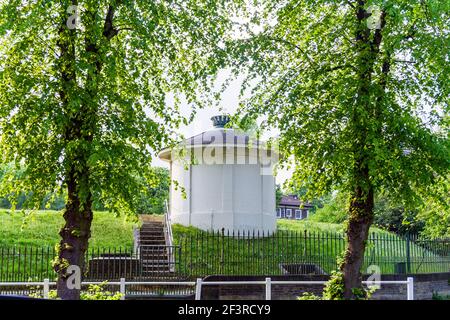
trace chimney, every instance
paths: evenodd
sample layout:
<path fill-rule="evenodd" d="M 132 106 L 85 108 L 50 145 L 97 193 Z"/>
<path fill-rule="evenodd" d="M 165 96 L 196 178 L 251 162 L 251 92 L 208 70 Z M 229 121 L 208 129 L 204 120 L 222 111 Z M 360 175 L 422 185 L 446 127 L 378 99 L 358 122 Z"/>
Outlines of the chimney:
<path fill-rule="evenodd" d="M 224 128 L 225 125 L 230 121 L 230 117 L 226 115 L 216 115 L 217 116 L 213 116 L 211 119 L 215 128 Z"/>

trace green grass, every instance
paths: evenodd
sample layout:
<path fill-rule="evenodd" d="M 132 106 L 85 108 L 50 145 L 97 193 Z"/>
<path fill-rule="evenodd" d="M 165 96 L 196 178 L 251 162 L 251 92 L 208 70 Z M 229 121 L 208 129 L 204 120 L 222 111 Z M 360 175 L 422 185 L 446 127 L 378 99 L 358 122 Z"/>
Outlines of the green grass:
<path fill-rule="evenodd" d="M 58 233 L 64 222 L 62 212 L 49 210 L 43 211 L 27 212 L 4 210 L 0 210 L 0 281 L 24 281 L 41 280 L 45 278 L 55 279 L 56 275 L 52 267 L 51 261 L 56 256 L 55 246 L 61 240 Z M 123 217 L 115 217 L 113 213 L 107 212 L 94 212 L 91 237 L 89 241 L 89 256 L 97 256 L 101 253 L 118 252 L 131 251 L 133 244 L 133 227 L 137 223 Z"/>
<path fill-rule="evenodd" d="M 434 292 L 433 292 L 432 296 L 432 300 L 450 300 L 450 295 L 446 294 L 441 294 Z"/>
<path fill-rule="evenodd" d="M 62 212 L 49 210 L 43 211 L 36 211 L 32 213 L 24 213 L 20 211 L 0 210 L 0 246 L 9 247 L 14 245 L 39 247 L 50 246 L 52 247 L 59 242 L 60 238 L 58 233 L 64 222 Z M 136 222 L 128 221 L 123 217 L 115 217 L 113 213 L 107 212 L 94 212 L 94 217 L 92 225 L 92 233 L 89 242 L 91 247 L 107 247 L 130 246 L 133 244 L 133 236 L 132 229 Z"/>
<path fill-rule="evenodd" d="M 217 274 L 234 274 L 238 275 L 267 274 L 283 274 L 279 264 L 292 264 L 301 263 L 318 265 L 327 273 L 337 268 L 336 259 L 345 250 L 345 240 L 342 224 L 324 223 L 310 221 L 278 220 L 278 230 L 273 236 L 257 239 L 222 237 L 220 233 L 214 234 L 203 232 L 195 228 L 178 225 L 173 226 L 175 244 L 181 245 L 180 263 L 178 267 L 180 272 L 194 275 Z M 369 241 L 366 249 L 365 260 L 362 271 L 366 272 L 369 265 L 378 265 L 383 273 L 395 273 L 395 264 L 406 262 L 406 241 L 392 233 L 372 227 Z M 411 271 L 415 273 L 440 272 L 449 271 L 450 265 L 449 257 L 441 257 L 428 250 L 424 247 L 410 242 Z"/>
<path fill-rule="evenodd" d="M 204 233 L 195 228 L 173 225 L 174 243 L 181 246 L 181 251 L 176 250 L 177 270 L 185 275 L 202 276 L 213 274 L 246 275 L 273 275 L 282 274 L 281 264 L 309 263 L 319 265 L 327 274 L 336 268 L 336 257 L 342 253 L 345 247 L 345 242 L 342 224 L 325 223 L 310 221 L 278 220 L 278 230 L 273 236 L 258 239 L 223 237 L 219 234 Z M 53 246 L 59 242 L 58 232 L 63 224 L 62 212 L 52 211 L 38 211 L 30 215 L 0 209 L 0 278 L 9 281 L 22 281 L 21 279 L 41 279 L 54 276 L 50 261 L 54 257 Z M 113 248 L 126 247 L 131 250 L 133 239 L 132 230 L 135 223 L 107 212 L 95 212 L 90 243 L 90 250 L 94 250 L 93 255 L 97 255 L 96 248 Z M 395 273 L 394 264 L 400 262 L 405 262 L 406 244 L 404 240 L 393 234 L 376 228 L 371 228 L 372 239 L 367 246 L 363 271 L 371 264 L 379 265 L 383 273 Z M 414 273 L 438 272 L 449 271 L 450 265 L 449 256 L 441 257 L 421 246 L 411 243 L 411 268 Z"/>

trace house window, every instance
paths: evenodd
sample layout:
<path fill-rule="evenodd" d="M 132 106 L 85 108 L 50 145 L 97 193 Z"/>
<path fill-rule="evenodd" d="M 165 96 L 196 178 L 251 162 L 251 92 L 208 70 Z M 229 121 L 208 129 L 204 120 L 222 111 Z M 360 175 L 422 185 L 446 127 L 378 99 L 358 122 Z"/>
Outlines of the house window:
<path fill-rule="evenodd" d="M 287 218 L 291 218 L 292 216 L 292 209 L 286 209 L 286 216 Z"/>
<path fill-rule="evenodd" d="M 295 218 L 297 219 L 301 219 L 301 210 L 296 209 L 295 212 Z"/>
<path fill-rule="evenodd" d="M 302 219 L 306 219 L 307 218 L 307 214 L 308 210 L 302 210 Z"/>
<path fill-rule="evenodd" d="M 280 218 L 281 216 L 281 208 L 277 208 L 277 217 Z"/>

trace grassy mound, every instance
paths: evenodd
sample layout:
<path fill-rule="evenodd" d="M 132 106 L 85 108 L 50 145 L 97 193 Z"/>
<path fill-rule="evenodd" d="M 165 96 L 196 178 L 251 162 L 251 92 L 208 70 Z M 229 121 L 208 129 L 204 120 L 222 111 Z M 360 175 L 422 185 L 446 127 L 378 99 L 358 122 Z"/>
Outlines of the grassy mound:
<path fill-rule="evenodd" d="M 60 238 L 58 232 L 64 223 L 62 212 L 49 210 L 24 213 L 20 211 L 0 210 L 0 246 L 6 247 L 15 245 L 36 247 L 53 246 L 58 243 Z M 94 217 L 92 225 L 92 233 L 90 243 L 90 247 L 107 247 L 130 246 L 133 244 L 133 236 L 132 229 L 136 222 L 130 221 L 122 217 L 115 217 L 113 213 L 107 212 L 94 212 Z"/>

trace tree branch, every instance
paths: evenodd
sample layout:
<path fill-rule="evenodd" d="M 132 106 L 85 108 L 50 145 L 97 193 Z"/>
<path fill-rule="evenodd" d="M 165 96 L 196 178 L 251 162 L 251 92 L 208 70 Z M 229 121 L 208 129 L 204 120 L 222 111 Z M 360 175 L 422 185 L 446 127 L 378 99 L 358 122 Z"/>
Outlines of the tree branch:
<path fill-rule="evenodd" d="M 110 4 L 108 7 L 108 10 L 105 19 L 105 21 L 103 29 L 103 35 L 107 38 L 105 39 L 109 40 L 119 33 L 118 32 L 118 28 L 117 30 L 113 25 L 113 21 L 116 7 Z"/>
<path fill-rule="evenodd" d="M 376 29 L 373 41 L 372 42 L 373 50 L 378 53 L 382 39 L 382 30 L 384 29 L 386 22 L 386 11 L 384 10 L 382 10 L 380 17 L 380 28 Z"/>
<path fill-rule="evenodd" d="M 285 44 L 293 47 L 297 49 L 307 58 L 311 65 L 313 65 L 317 67 L 319 67 L 319 65 L 309 57 L 307 53 L 298 46 L 295 44 L 291 42 L 281 38 L 275 37 L 266 36 L 267 39 Z M 328 72 L 349 67 L 354 68 L 352 65 L 348 64 L 343 64 L 345 65 L 338 65 L 336 66 L 319 69 L 322 72 Z"/>
<path fill-rule="evenodd" d="M 393 60 L 393 62 L 399 63 L 403 63 L 414 64 L 417 62 L 415 61 L 400 60 Z"/>
<path fill-rule="evenodd" d="M 134 31 L 134 29 L 130 27 L 125 27 L 121 28 L 118 28 L 117 31 L 118 32 L 125 30 Z"/>
<path fill-rule="evenodd" d="M 297 45 L 287 40 L 280 38 L 277 37 L 273 37 L 265 35 L 266 38 L 273 41 L 282 43 L 290 46 L 295 48 L 301 52 L 308 60 L 311 64 L 317 64 L 317 63 L 313 61 L 305 51 Z"/>

